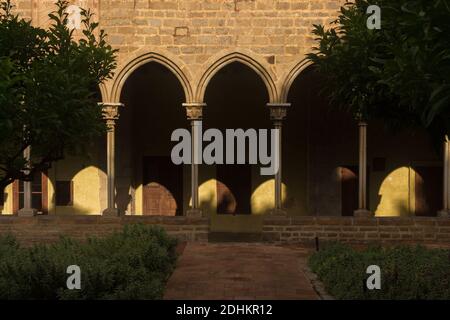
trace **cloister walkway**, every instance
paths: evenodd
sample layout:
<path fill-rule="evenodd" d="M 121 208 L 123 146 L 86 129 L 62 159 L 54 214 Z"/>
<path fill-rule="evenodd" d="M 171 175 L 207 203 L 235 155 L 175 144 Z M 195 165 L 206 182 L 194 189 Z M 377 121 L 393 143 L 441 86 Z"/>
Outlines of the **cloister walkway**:
<path fill-rule="evenodd" d="M 235 243 L 188 243 L 178 261 L 176 269 L 169 280 L 165 294 L 164 299 L 212 300 L 225 299 L 272 299 L 320 299 L 302 270 L 305 264 L 307 251 L 301 248 L 277 246 L 265 244 Z"/>

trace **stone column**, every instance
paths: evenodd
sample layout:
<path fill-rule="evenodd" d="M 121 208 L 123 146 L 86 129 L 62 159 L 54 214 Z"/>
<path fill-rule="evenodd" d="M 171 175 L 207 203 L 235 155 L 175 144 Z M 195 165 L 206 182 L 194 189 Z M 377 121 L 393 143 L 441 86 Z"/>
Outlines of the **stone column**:
<path fill-rule="evenodd" d="M 207 105 L 204 103 L 184 103 L 183 105 L 186 109 L 187 118 L 191 124 L 191 188 L 192 204 L 191 208 L 187 212 L 187 216 L 202 217 L 202 212 L 199 206 L 199 195 L 198 168 L 198 164 L 201 163 L 201 159 L 202 153 L 201 146 L 202 136 L 201 138 L 200 128 L 202 124 L 202 120 L 203 108 Z"/>
<path fill-rule="evenodd" d="M 287 110 L 290 106 L 290 103 L 271 103 L 267 104 L 270 110 L 270 117 L 273 122 L 274 127 L 278 132 L 275 148 L 276 149 L 271 151 L 277 153 L 279 169 L 275 175 L 275 190 L 274 195 L 275 199 L 275 204 L 274 208 L 271 213 L 273 215 L 286 215 L 286 211 L 282 207 L 282 123 L 284 119 L 287 115 Z"/>
<path fill-rule="evenodd" d="M 24 207 L 18 211 L 18 216 L 34 216 L 37 214 L 37 210 L 33 208 L 32 207 L 32 181 L 24 181 Z M 31 148 L 27 147 L 24 152 L 24 156 L 29 166 L 31 154 Z M 28 169 L 27 172 L 25 173 L 28 173 Z"/>
<path fill-rule="evenodd" d="M 359 129 L 359 190 L 358 199 L 359 197 L 358 205 L 358 209 L 354 213 L 354 217 L 370 217 L 374 215 L 368 210 L 367 205 L 367 123 L 363 121 L 359 121 L 358 125 Z"/>
<path fill-rule="evenodd" d="M 443 209 L 438 212 L 438 216 L 445 217 L 450 217 L 450 144 L 448 136 L 445 136 L 444 142 L 443 155 Z"/>
<path fill-rule="evenodd" d="M 124 105 L 120 103 L 101 103 L 103 113 L 103 117 L 106 123 L 107 129 L 107 208 L 103 211 L 103 215 L 108 216 L 119 216 L 119 212 L 116 207 L 115 200 L 115 129 L 116 121 L 119 117 L 119 107 Z"/>

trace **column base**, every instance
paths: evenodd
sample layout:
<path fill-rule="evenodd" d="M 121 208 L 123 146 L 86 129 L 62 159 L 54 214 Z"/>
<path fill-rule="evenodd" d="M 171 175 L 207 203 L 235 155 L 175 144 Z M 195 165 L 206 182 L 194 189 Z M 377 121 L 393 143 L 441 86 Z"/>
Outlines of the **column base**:
<path fill-rule="evenodd" d="M 37 215 L 37 210 L 35 209 L 20 209 L 18 212 L 18 216 L 21 217 L 32 217 Z"/>
<path fill-rule="evenodd" d="M 108 208 L 106 209 L 102 212 L 102 214 L 103 216 L 116 217 L 120 216 L 119 215 L 119 210 L 116 208 Z"/>
<path fill-rule="evenodd" d="M 440 210 L 442 211 L 438 211 L 437 216 L 440 217 L 446 217 L 446 218 L 450 217 L 450 210 Z"/>
<path fill-rule="evenodd" d="M 358 209 L 354 211 L 354 217 L 366 217 L 364 218 L 374 217 L 374 214 L 370 211 L 366 209 Z"/>
<path fill-rule="evenodd" d="M 272 209 L 271 211 L 270 209 L 269 215 L 274 216 L 287 216 L 287 211 L 286 211 L 282 209 Z"/>
<path fill-rule="evenodd" d="M 188 209 L 186 213 L 187 218 L 188 217 L 201 218 L 203 216 L 202 211 L 201 209 Z"/>

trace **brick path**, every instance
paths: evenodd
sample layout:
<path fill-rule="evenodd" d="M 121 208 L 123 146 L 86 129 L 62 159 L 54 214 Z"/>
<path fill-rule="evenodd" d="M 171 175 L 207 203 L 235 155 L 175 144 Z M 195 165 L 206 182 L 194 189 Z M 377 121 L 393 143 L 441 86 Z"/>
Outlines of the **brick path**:
<path fill-rule="evenodd" d="M 164 297 L 166 299 L 190 299 L 194 300 L 223 299 L 319 299 L 301 269 L 306 253 L 304 249 L 291 248 L 261 244 L 212 244 L 188 243 L 181 257 L 179 258 L 177 268 L 169 280 Z"/>

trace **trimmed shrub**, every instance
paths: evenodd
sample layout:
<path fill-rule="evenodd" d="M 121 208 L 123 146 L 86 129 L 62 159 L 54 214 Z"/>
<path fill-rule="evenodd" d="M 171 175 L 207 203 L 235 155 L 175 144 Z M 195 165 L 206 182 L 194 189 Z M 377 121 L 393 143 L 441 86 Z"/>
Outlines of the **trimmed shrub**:
<path fill-rule="evenodd" d="M 172 272 L 176 261 L 176 239 L 170 238 L 162 228 L 139 225 L 128 225 L 121 231 L 104 238 L 92 238 L 83 243 L 64 238 L 52 245 L 39 245 L 29 248 L 21 248 L 11 236 L 0 239 L 0 299 L 158 299 L 162 298 L 166 281 Z M 78 265 L 81 270 L 81 290 L 67 290 L 66 282 L 69 275 L 66 271 L 69 265 Z"/>
<path fill-rule="evenodd" d="M 400 246 L 385 248 L 378 246 L 373 246 L 363 250 L 356 250 L 344 244 L 336 243 L 328 246 L 322 250 L 312 255 L 309 260 L 309 265 L 312 271 L 316 273 L 325 286 L 327 291 L 338 299 L 450 299 L 450 259 L 448 250 L 438 249 L 428 249 L 422 246 Z M 381 290 L 368 290 L 366 284 L 367 279 L 370 275 L 365 272 L 369 265 L 378 265 L 381 269 Z"/>

